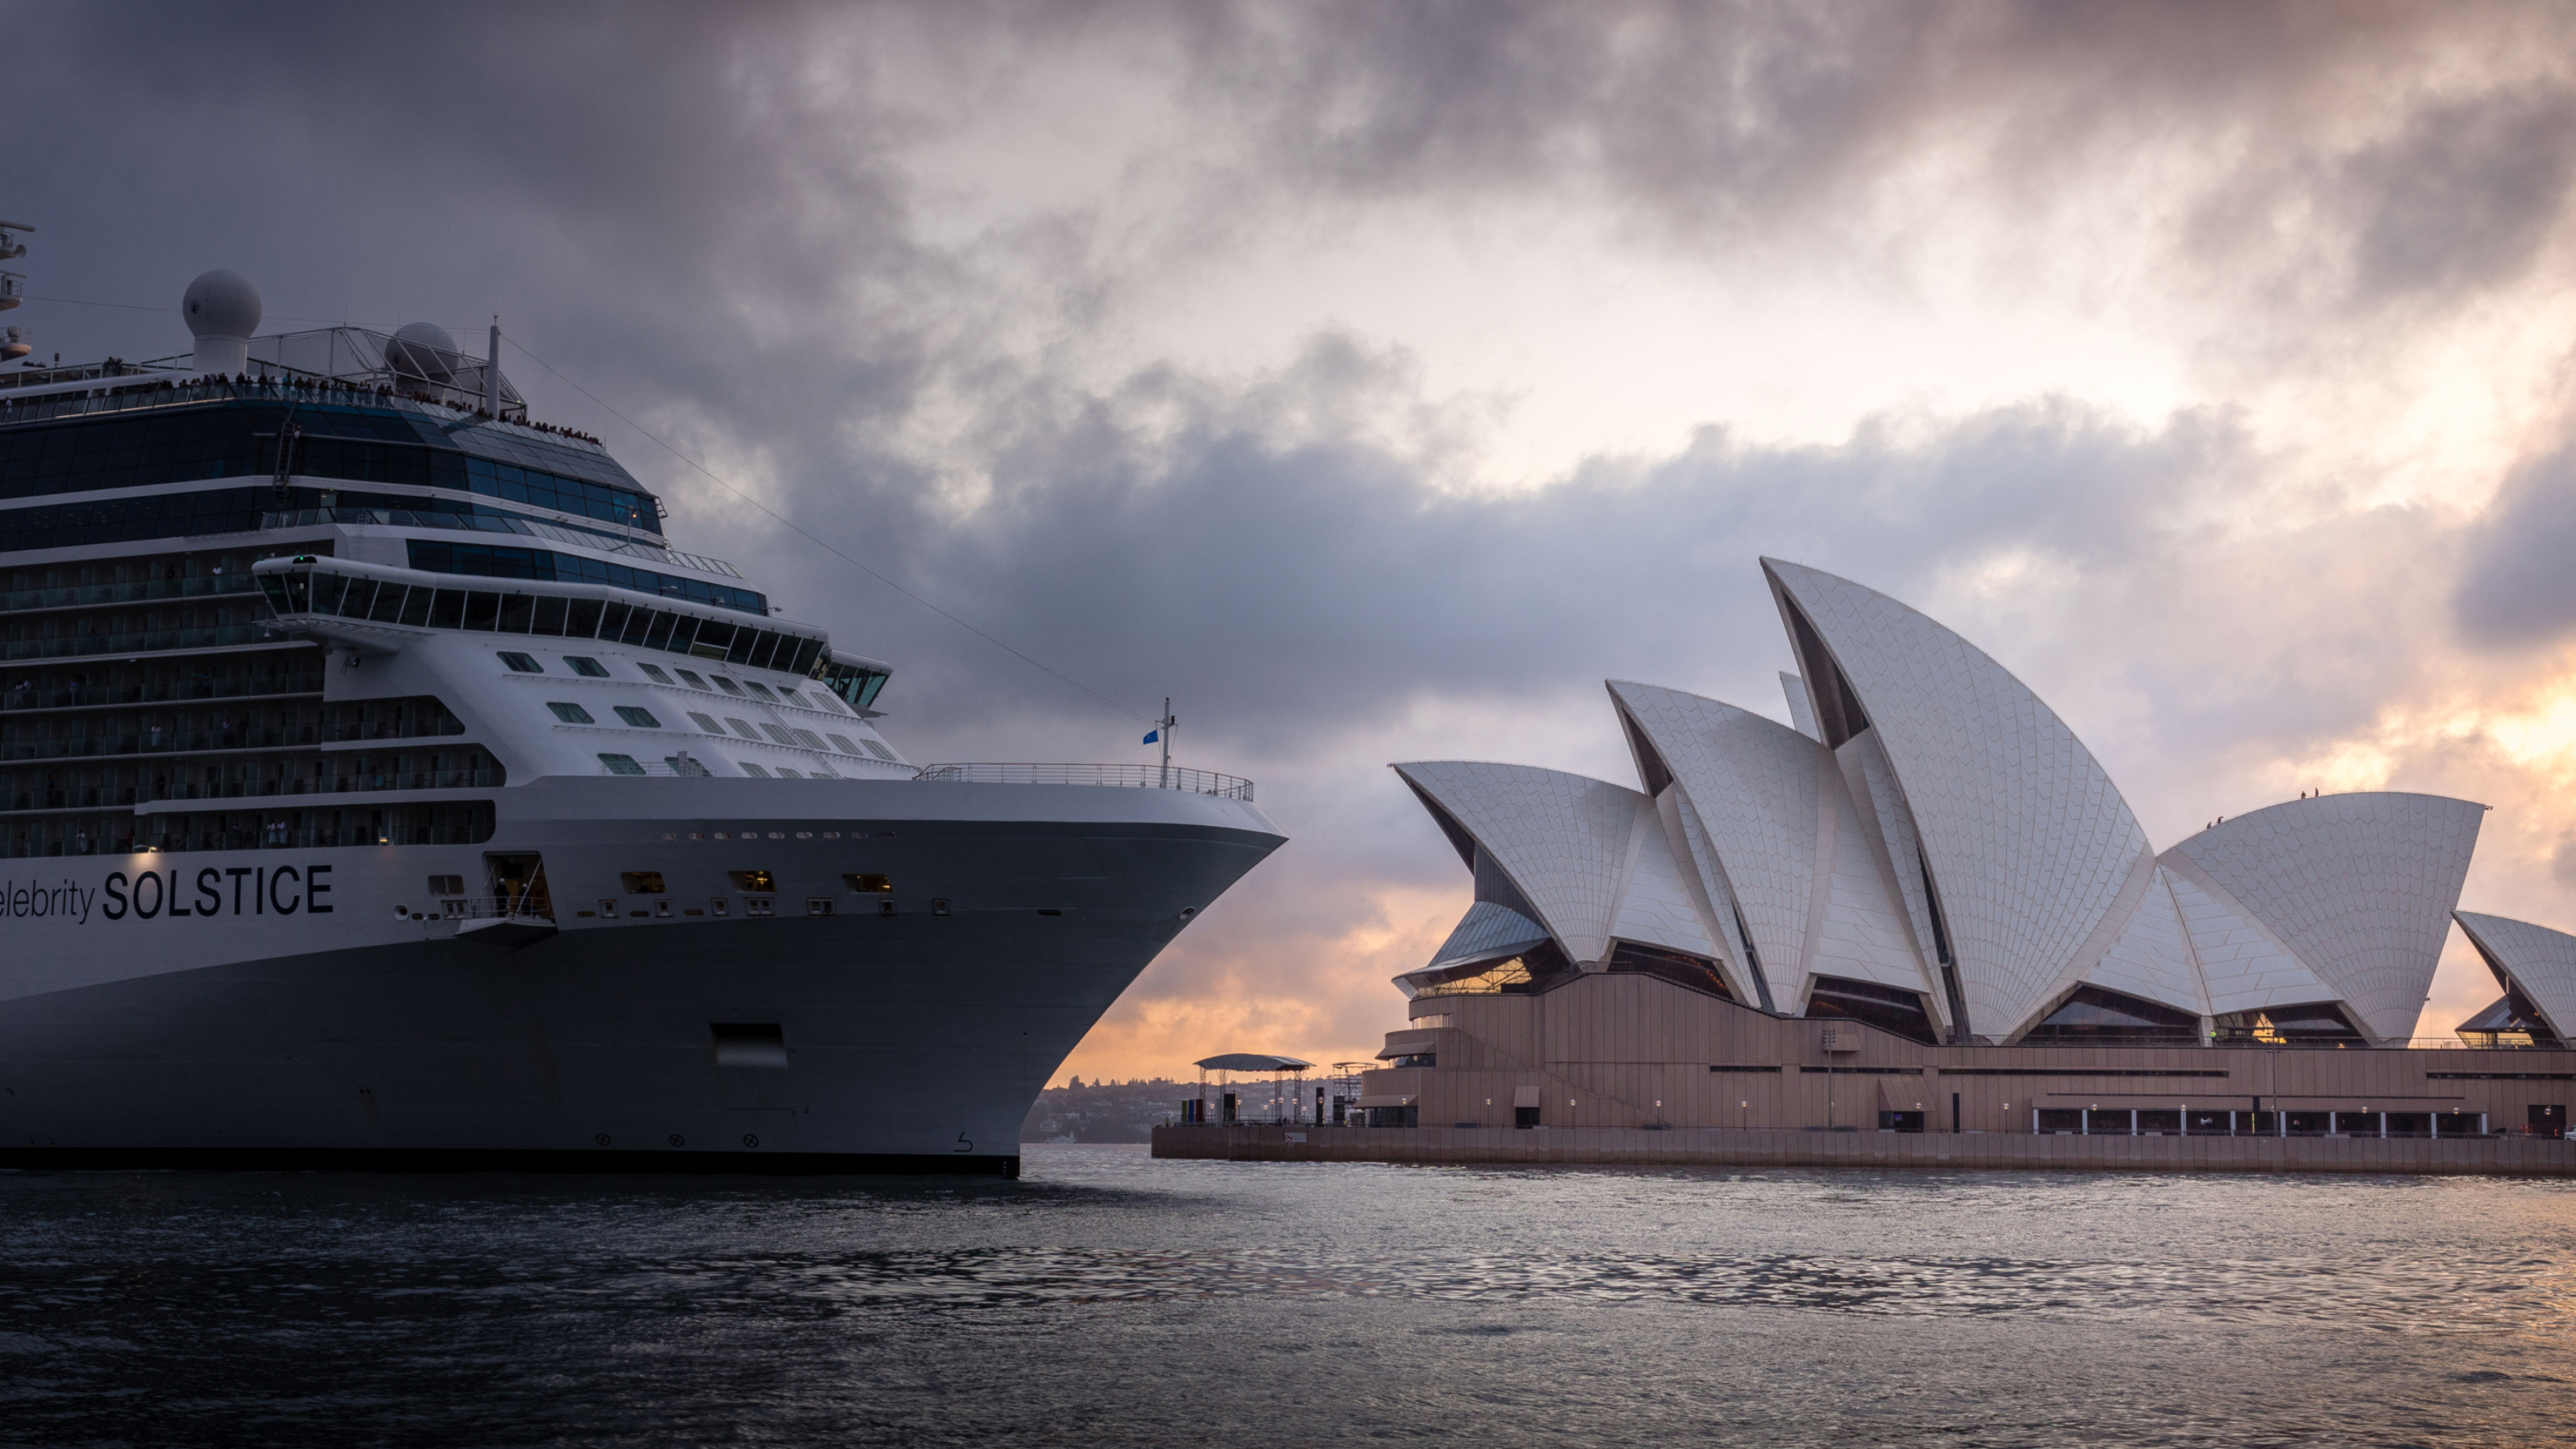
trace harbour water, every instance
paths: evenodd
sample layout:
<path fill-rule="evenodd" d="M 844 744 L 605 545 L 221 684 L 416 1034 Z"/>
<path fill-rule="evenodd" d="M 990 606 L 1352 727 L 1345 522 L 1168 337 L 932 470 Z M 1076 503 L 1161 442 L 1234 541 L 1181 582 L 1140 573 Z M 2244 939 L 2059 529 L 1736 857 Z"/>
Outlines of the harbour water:
<path fill-rule="evenodd" d="M 2576 1440 L 2576 1183 L 2509 1179 L 1686 1170 L 1519 1170 L 1155 1161 L 1140 1147 L 1031 1146 L 1019 1181 L 0 1173 L 0 1444 L 722 1443 L 1171 1445 L 1482 1444 L 2545 1444 Z"/>

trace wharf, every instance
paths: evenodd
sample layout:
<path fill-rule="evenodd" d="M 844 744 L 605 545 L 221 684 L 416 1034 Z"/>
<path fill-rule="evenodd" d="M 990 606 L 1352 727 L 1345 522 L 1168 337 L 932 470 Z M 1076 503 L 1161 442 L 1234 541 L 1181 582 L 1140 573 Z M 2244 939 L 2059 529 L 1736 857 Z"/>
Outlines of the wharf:
<path fill-rule="evenodd" d="M 1427 1165 L 1818 1167 L 2116 1171 L 2290 1172 L 2542 1176 L 2576 1176 L 2576 1141 L 2538 1136 L 2425 1137 L 1945 1133 L 1739 1129 L 1343 1127 L 1252 1124 L 1155 1127 L 1151 1151 L 1155 1158 L 1280 1162 L 1372 1162 Z"/>

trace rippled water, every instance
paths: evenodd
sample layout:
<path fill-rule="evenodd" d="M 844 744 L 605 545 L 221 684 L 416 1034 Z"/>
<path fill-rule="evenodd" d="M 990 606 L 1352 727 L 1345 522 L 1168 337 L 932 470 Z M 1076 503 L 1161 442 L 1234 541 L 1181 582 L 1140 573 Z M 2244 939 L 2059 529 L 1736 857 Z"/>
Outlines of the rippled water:
<path fill-rule="evenodd" d="M 1151 1161 L 1141 1148 L 1032 1147 L 1020 1182 L 0 1173 L 0 1443 L 940 1443 L 1297 1445 L 1445 1441 L 1476 1444 L 2527 1444 L 2576 1442 L 2576 1184 L 2480 1179 L 1695 1171 L 1523 1171 Z"/>

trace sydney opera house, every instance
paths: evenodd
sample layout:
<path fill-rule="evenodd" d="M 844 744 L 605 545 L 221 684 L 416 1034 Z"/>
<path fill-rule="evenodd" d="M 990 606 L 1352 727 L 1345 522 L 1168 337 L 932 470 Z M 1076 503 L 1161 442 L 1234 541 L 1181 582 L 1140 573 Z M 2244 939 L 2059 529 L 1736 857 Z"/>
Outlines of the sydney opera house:
<path fill-rule="evenodd" d="M 2000 663 L 1926 615 L 1864 586 L 1794 563 L 1762 562 L 1799 670 L 1782 676 L 1793 724 L 1671 689 L 1614 680 L 1607 692 L 1636 767 L 1637 785 L 1491 762 L 1420 762 L 1395 766 L 1473 875 L 1473 904 L 1428 963 L 1397 978 L 1411 1016 L 1360 1087 L 1365 1119 L 1379 1125 L 1890 1128 L 1901 1131 L 2138 1131 L 2439 1136 L 2562 1131 L 2576 1083 L 2576 936 L 2456 908 L 2487 806 L 2438 796 L 2385 792 L 2311 795 L 2233 817 L 2159 851 L 2106 771 L 2057 714 Z M 2497 978 L 2501 999 L 2463 1024 L 2447 1050 L 2409 1049 L 2448 933 L 2455 920 Z"/>

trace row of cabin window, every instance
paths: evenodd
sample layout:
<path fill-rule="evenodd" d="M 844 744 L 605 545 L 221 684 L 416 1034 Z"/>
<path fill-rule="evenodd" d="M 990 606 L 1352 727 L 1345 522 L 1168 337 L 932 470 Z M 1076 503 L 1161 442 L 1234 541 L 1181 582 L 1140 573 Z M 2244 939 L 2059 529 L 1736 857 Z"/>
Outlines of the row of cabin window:
<path fill-rule="evenodd" d="M 786 747 L 825 752 L 824 738 L 809 730 L 763 722 L 759 727 L 772 741 Z M 861 743 L 834 732 L 827 737 L 843 754 L 862 759 L 872 757 L 887 763 L 899 763 L 898 758 L 874 738 Z M 596 718 L 578 702 L 548 702 L 548 709 L 562 722 L 580 725 L 597 724 Z M 663 725 L 648 709 L 636 706 L 614 706 L 614 712 L 623 723 L 633 728 L 658 729 Z M 697 711 L 687 712 L 705 735 L 727 737 L 726 729 L 713 716 Z M 749 721 L 728 715 L 724 720 L 740 738 L 760 743 L 762 736 Z"/>
<path fill-rule="evenodd" d="M 624 753 L 600 752 L 597 757 L 610 774 L 636 776 L 648 774 L 647 769 L 632 756 Z M 665 758 L 664 763 L 673 775 L 711 777 L 714 773 L 684 753 Z M 738 766 L 746 775 L 757 778 L 772 778 L 773 771 L 756 763 L 743 762 Z M 777 778 L 802 779 L 809 777 L 793 768 L 779 767 L 774 772 Z M 841 778 L 825 767 L 810 777 L 815 779 Z"/>
<path fill-rule="evenodd" d="M 406 626 L 602 640 L 797 675 L 808 674 L 827 646 L 823 639 L 602 599 L 415 586 L 326 572 L 264 574 L 262 584 L 272 609 L 280 615 L 319 614 Z"/>
<path fill-rule="evenodd" d="M 820 710 L 837 709 L 845 713 L 852 712 L 842 701 L 819 688 L 811 700 L 792 689 L 774 691 L 756 680 L 741 684 L 721 675 L 714 676 L 714 688 L 694 670 L 677 669 L 678 680 L 655 663 L 638 661 L 637 668 L 653 683 L 676 687 L 680 682 L 702 693 L 722 692 L 735 697 L 755 697 L 769 704 L 786 704 Z M 610 678 L 610 671 L 596 658 L 577 656 L 559 656 L 575 675 L 594 678 Z M 522 652 L 496 651 L 501 662 L 515 673 L 536 674 L 545 672 L 542 665 L 532 656 Z"/>
<path fill-rule="evenodd" d="M 499 579 L 602 584 L 666 598 L 711 604 L 766 618 L 767 598 L 755 590 L 528 546 L 454 542 L 434 539 L 411 539 L 407 545 L 408 567 L 421 572 Z"/>
<path fill-rule="evenodd" d="M 282 409 L 225 410 L 61 424 L 0 433 L 0 497 L 10 498 L 275 473 Z M 659 514 L 648 494 L 518 462 L 477 458 L 422 438 L 406 416 L 302 408 L 294 419 L 301 434 L 287 468 L 293 475 L 452 488 L 659 532 Z M 613 462 L 548 450 L 547 461 L 624 477 Z"/>

